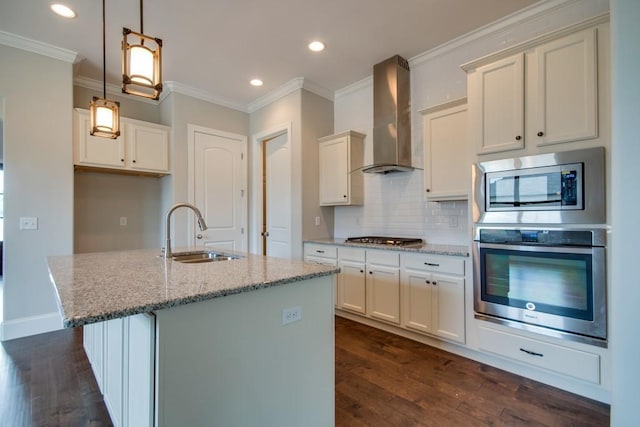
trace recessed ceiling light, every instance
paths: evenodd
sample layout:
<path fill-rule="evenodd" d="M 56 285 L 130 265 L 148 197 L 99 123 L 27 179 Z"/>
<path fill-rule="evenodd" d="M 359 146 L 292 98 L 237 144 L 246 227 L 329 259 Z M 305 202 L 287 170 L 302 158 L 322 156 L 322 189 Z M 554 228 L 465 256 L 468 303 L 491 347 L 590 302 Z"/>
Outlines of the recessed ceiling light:
<path fill-rule="evenodd" d="M 258 87 L 263 85 L 263 81 L 259 79 L 255 78 L 257 79 L 252 79 L 250 82 L 251 85 L 254 86 Z"/>
<path fill-rule="evenodd" d="M 60 16 L 67 18 L 74 18 L 77 16 L 75 11 L 73 10 L 69 7 L 63 4 L 55 3 L 56 4 L 51 4 L 50 7 L 52 11 Z"/>
<path fill-rule="evenodd" d="M 308 46 L 309 49 L 314 52 L 319 52 L 325 49 L 325 45 L 323 42 L 319 41 L 312 41 Z"/>

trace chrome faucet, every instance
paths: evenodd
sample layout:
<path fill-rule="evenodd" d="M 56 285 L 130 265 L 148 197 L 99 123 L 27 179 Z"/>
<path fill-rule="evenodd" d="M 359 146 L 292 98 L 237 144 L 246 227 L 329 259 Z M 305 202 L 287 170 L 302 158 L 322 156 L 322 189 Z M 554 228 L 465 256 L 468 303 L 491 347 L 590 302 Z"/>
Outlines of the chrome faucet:
<path fill-rule="evenodd" d="M 170 235 L 171 235 L 170 224 L 170 218 L 172 213 L 177 209 L 181 207 L 186 207 L 194 211 L 197 217 L 197 222 L 199 227 L 201 231 L 204 231 L 208 228 L 202 215 L 199 209 L 193 205 L 188 203 L 177 203 L 170 208 L 166 215 L 166 236 L 164 252 L 164 258 L 172 258 L 171 242 Z"/>

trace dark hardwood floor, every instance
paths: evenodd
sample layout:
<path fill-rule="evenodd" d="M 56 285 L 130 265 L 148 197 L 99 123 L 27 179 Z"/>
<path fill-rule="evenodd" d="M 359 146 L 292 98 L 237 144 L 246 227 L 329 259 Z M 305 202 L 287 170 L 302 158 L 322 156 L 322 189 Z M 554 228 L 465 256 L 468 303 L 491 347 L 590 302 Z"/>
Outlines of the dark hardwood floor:
<path fill-rule="evenodd" d="M 508 426 L 516 425 L 539 426 L 605 426 L 609 424 L 609 409 L 607 405 L 584 398 L 375 329 L 338 317 L 336 321 L 336 426 Z M 78 328 L 4 342 L 0 348 L 0 427 L 41 426 L 108 426 L 112 425 L 82 347 L 82 331 Z"/>
<path fill-rule="evenodd" d="M 538 426 L 609 426 L 609 406 L 519 376 L 342 318 L 336 316 L 336 426 L 508 426 L 519 425 Z"/>

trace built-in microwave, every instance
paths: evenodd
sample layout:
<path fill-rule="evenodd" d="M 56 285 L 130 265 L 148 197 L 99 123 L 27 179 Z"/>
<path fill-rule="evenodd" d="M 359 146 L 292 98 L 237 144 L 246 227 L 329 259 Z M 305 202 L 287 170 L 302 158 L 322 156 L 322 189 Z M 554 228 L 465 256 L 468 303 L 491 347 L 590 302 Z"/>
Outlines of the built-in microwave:
<path fill-rule="evenodd" d="M 483 162 L 474 165 L 474 223 L 549 223 L 600 224 L 605 223 L 605 213 L 604 147 L 597 147 L 591 149 L 577 150 Z"/>

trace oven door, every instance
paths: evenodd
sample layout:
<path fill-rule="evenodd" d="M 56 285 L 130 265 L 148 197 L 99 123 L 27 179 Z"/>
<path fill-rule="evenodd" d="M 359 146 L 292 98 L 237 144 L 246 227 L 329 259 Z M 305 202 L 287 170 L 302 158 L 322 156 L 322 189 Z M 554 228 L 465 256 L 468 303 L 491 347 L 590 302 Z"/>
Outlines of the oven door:
<path fill-rule="evenodd" d="M 498 318 L 552 329 L 557 331 L 606 339 L 606 298 L 605 247 L 568 247 L 500 244 L 474 242 L 474 307 L 476 312 Z"/>

